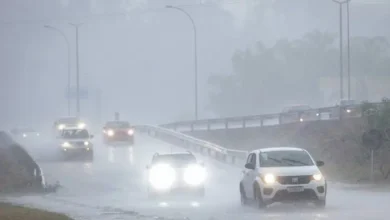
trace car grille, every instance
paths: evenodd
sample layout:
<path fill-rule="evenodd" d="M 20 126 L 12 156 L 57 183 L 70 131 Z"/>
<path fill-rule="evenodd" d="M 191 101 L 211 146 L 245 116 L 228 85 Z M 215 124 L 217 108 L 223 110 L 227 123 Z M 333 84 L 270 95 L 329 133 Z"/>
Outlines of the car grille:
<path fill-rule="evenodd" d="M 307 184 L 311 181 L 311 177 L 310 175 L 306 175 L 304 176 L 279 176 L 277 179 L 278 182 L 283 185 L 287 185 L 302 184 Z"/>

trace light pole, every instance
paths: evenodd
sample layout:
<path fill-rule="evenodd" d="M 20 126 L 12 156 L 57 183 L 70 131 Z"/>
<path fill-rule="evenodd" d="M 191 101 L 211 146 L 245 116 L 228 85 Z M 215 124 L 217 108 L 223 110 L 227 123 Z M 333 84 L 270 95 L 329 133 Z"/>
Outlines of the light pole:
<path fill-rule="evenodd" d="M 56 31 L 61 34 L 64 39 L 65 39 L 67 46 L 67 50 L 68 50 L 67 54 L 68 58 L 68 66 L 67 87 L 67 102 L 68 112 L 68 116 L 70 116 L 70 85 L 71 77 L 70 60 L 70 46 L 69 41 L 64 33 L 60 30 L 52 26 L 48 25 L 44 25 L 44 27 L 50 30 Z"/>
<path fill-rule="evenodd" d="M 347 65 L 348 83 L 348 100 L 352 99 L 351 98 L 351 84 L 350 79 L 351 81 L 350 74 L 350 9 L 350 0 L 348 0 L 347 3 Z"/>
<path fill-rule="evenodd" d="M 339 29 L 340 35 L 340 99 L 341 101 L 344 97 L 343 90 L 343 29 L 342 5 L 345 4 L 349 4 L 350 0 L 331 0 L 334 2 L 338 4 L 339 4 L 339 25 L 340 31 Z M 349 39 L 348 41 L 348 47 L 349 45 Z M 348 58 L 348 62 L 349 64 L 349 60 Z M 348 81 L 348 85 L 350 84 Z M 349 51 L 349 49 L 347 50 Z M 349 54 L 349 52 L 347 53 Z M 348 26 L 349 28 L 349 25 Z"/>
<path fill-rule="evenodd" d="M 80 116 L 80 85 L 79 80 L 80 82 L 79 67 L 79 45 L 78 41 L 79 37 L 79 30 L 78 32 L 79 27 L 83 24 L 76 24 L 70 23 L 71 26 L 75 27 L 76 31 L 76 112 L 77 116 Z"/>
<path fill-rule="evenodd" d="M 175 6 L 169 5 L 167 5 L 166 8 L 173 9 L 175 9 L 185 14 L 190 20 L 192 24 L 194 36 L 194 75 L 195 81 L 194 90 L 194 99 L 195 105 L 194 103 L 195 111 L 194 109 L 195 115 L 195 120 L 198 120 L 198 77 L 197 50 L 197 32 L 195 23 L 193 19 L 188 12 L 187 12 L 183 9 Z"/>

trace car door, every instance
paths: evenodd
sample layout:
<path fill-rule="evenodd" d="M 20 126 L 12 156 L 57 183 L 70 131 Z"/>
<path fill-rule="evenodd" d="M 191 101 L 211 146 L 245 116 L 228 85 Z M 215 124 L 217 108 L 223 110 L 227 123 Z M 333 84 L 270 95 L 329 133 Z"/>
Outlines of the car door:
<path fill-rule="evenodd" d="M 247 163 L 252 164 L 255 169 L 251 169 L 245 168 L 244 175 L 244 184 L 246 195 L 248 198 L 252 198 L 253 196 L 253 183 L 255 179 L 257 174 L 256 163 L 256 154 L 254 153 L 252 153 L 248 156 Z"/>

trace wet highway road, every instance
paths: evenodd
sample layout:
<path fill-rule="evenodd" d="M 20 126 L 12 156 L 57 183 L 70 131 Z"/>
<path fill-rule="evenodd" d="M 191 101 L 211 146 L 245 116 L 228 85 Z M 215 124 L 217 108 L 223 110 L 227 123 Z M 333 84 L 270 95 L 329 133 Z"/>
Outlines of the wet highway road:
<path fill-rule="evenodd" d="M 376 219 L 381 220 L 387 219 L 390 212 L 390 192 L 382 191 L 372 191 L 347 187 L 330 183 L 328 197 L 327 208 L 323 210 L 316 209 L 311 206 L 275 204 L 264 210 L 258 210 L 254 207 L 241 207 L 239 199 L 238 184 L 241 174 L 241 169 L 198 156 L 205 164 L 208 170 L 208 179 L 205 198 L 199 201 L 188 200 L 159 202 L 148 200 L 146 190 L 146 166 L 155 152 L 175 152 L 185 150 L 142 135 L 137 135 L 136 145 L 132 148 L 109 149 L 101 144 L 98 137 L 95 141 L 95 159 L 94 163 L 71 162 L 40 162 L 49 183 L 58 180 L 63 187 L 57 193 L 44 196 L 27 196 L 7 198 L 11 201 L 19 203 L 66 213 L 77 219 L 173 219 L 209 220 L 210 219 L 226 220 L 283 219 L 289 220 L 314 219 L 342 219 L 361 220 Z"/>

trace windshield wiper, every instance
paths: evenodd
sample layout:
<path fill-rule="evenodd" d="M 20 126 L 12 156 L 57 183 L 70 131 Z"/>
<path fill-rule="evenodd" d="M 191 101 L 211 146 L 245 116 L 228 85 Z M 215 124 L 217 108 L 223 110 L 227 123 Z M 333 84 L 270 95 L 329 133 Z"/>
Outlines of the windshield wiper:
<path fill-rule="evenodd" d="M 306 166 L 309 165 L 303 162 L 292 159 L 286 158 L 282 158 L 282 160 L 288 161 L 294 163 L 296 163 Z"/>

